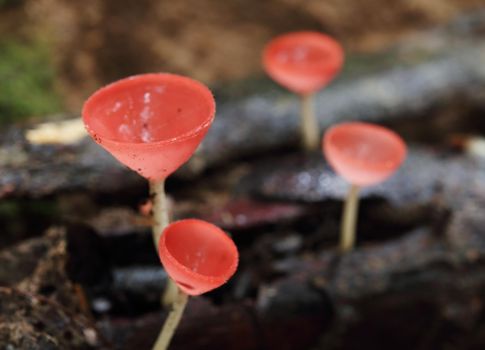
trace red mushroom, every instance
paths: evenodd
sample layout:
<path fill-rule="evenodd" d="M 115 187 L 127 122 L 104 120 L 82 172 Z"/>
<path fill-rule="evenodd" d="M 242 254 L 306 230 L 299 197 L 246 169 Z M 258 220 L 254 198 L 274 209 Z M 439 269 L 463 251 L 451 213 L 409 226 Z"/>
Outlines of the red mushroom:
<path fill-rule="evenodd" d="M 214 118 L 215 110 L 215 101 L 209 89 L 202 84 L 186 77 L 170 74 L 159 73 L 138 75 L 117 81 L 98 90 L 85 102 L 82 113 L 86 129 L 96 142 L 103 147 L 122 163 L 149 180 L 154 203 L 154 243 L 158 244 L 160 234 L 168 223 L 168 218 L 164 187 L 165 179 L 190 158 L 207 132 Z"/>
<path fill-rule="evenodd" d="M 344 59 L 343 50 L 339 43 L 329 36 L 316 32 L 303 31 L 291 33 L 279 36 L 268 43 L 263 52 L 263 66 L 270 77 L 291 91 L 301 96 L 302 102 L 302 122 L 301 126 L 304 145 L 307 150 L 313 150 L 318 147 L 319 137 L 319 127 L 314 115 L 311 101 L 313 94 L 328 84 L 340 70 Z"/>
<path fill-rule="evenodd" d="M 122 163 L 149 180 L 153 181 L 164 180 L 190 158 L 206 133 L 214 118 L 215 104 L 212 94 L 204 85 L 188 78 L 171 74 L 144 74 L 123 79 L 102 88 L 93 94 L 86 102 L 83 109 L 83 118 L 86 128 L 92 137 Z"/>
<path fill-rule="evenodd" d="M 406 154 L 406 145 L 399 135 L 384 127 L 372 124 L 359 122 L 350 122 L 336 125 L 330 128 L 324 135 L 322 146 L 325 157 L 334 170 L 351 184 L 350 190 L 345 205 L 342 222 L 340 250 L 345 253 L 353 248 L 355 240 L 355 229 L 358 207 L 358 195 L 360 187 L 372 185 L 382 182 L 392 175 L 404 161 Z"/>
<path fill-rule="evenodd" d="M 159 246 L 159 253 L 160 259 L 168 274 L 185 294 L 181 293 L 177 302 L 174 306 L 174 311 L 170 314 L 156 343 L 154 349 L 165 349 L 168 345 L 180 319 L 187 302 L 187 295 L 199 295 L 219 287 L 228 281 L 235 272 L 238 264 L 238 249 L 230 237 L 218 227 L 205 221 L 194 219 L 187 219 L 175 222 L 166 227 L 160 239 Z"/>
<path fill-rule="evenodd" d="M 159 255 L 162 263 L 170 276 L 184 292 L 190 295 L 199 295 L 221 286 L 235 273 L 238 262 L 238 252 L 234 243 L 228 235 L 218 227 L 205 221 L 194 219 L 187 219 L 172 223 L 165 229 L 159 243 Z"/>

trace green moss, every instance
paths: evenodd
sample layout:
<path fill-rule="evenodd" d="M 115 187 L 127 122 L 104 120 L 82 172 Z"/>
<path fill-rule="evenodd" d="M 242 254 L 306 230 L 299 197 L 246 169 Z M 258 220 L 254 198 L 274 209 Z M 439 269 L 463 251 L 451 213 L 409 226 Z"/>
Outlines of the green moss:
<path fill-rule="evenodd" d="M 17 7 L 23 4 L 24 0 L 0 0 L 0 9 Z"/>
<path fill-rule="evenodd" d="M 8 121 L 17 120 L 24 117 L 29 117 L 43 115 L 57 112 L 61 109 L 60 99 L 54 88 L 54 81 L 55 73 L 51 63 L 48 49 L 46 45 L 37 42 L 21 43 L 11 40 L 2 40 L 0 43 L 0 123 Z"/>

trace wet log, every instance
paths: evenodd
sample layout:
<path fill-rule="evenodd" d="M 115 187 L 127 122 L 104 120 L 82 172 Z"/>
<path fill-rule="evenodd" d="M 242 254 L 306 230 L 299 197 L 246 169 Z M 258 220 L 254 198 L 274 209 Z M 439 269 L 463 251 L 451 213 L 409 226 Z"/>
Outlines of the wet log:
<path fill-rule="evenodd" d="M 336 242 L 338 229 L 329 229 L 329 220 L 336 223 L 340 217 L 341 206 L 349 185 L 331 170 L 319 154 L 303 156 L 297 154 L 293 156 L 269 159 L 254 167 L 236 186 L 254 197 L 245 199 L 233 198 L 225 199 L 222 206 L 218 207 L 205 217 L 232 232 L 234 239 L 250 251 L 251 241 L 257 242 L 258 248 L 268 250 L 266 255 L 277 257 L 292 257 L 303 252 L 305 241 L 309 239 L 304 233 L 296 231 L 291 225 L 299 220 L 310 220 L 321 217 L 324 212 L 335 212 L 335 218 L 326 218 L 315 231 L 325 231 L 320 236 Z M 379 185 L 362 189 L 361 219 L 360 224 L 362 242 L 395 239 L 415 227 L 427 226 L 440 235 L 446 228 L 447 220 L 457 210 L 472 199 L 485 198 L 485 159 L 424 148 L 413 147 L 409 151 L 405 163 L 393 177 Z M 70 225 L 68 231 L 69 242 L 72 265 L 83 266 L 79 271 L 87 276 L 79 279 L 82 283 L 91 285 L 90 276 L 101 276 L 100 271 L 109 272 L 110 267 L 105 257 L 111 255 L 113 284 L 109 288 L 145 298 L 162 291 L 166 275 L 159 269 L 158 260 L 154 253 L 148 229 L 140 233 L 134 224 L 126 225 L 124 235 L 110 234 L 117 230 L 118 220 L 111 220 L 115 225 L 102 225 L 102 238 L 86 227 L 80 231 L 80 226 Z M 266 229 L 273 233 L 271 226 L 283 224 L 286 232 L 273 238 L 262 236 Z M 270 268 L 277 274 L 285 271 L 287 262 L 283 261 Z M 386 237 L 386 232 L 391 226 L 394 232 Z M 128 251 L 132 251 L 129 255 L 114 253 Z M 86 260 L 93 263 L 88 265 L 81 263 Z M 268 271 L 268 266 L 257 266 Z"/>
<path fill-rule="evenodd" d="M 485 198 L 485 159 L 481 157 L 452 153 L 448 151 L 422 147 L 411 147 L 403 164 L 393 176 L 384 182 L 375 186 L 363 188 L 361 192 L 361 198 L 379 197 L 387 201 L 392 205 L 400 206 L 431 202 L 439 199 L 451 208 L 460 208 L 462 202 L 474 197 Z M 241 181 L 241 186 L 254 195 L 269 200 L 289 201 L 311 203 L 317 203 L 329 200 L 342 200 L 346 196 L 349 186 L 347 182 L 335 173 L 324 159 L 321 153 L 307 155 L 295 154 L 286 157 L 267 160 L 256 166 Z"/>
<path fill-rule="evenodd" d="M 376 349 L 443 348 L 458 343 L 460 349 L 477 349 L 485 346 L 485 339 L 478 330 L 485 329 L 483 304 L 485 296 L 485 238 L 483 234 L 485 201 L 483 160 L 424 149 L 413 148 L 409 154 L 408 163 L 383 189 L 370 189 L 366 196 L 379 195 L 396 206 L 419 202 L 436 201 L 452 214 L 446 216 L 431 217 L 421 226 L 398 239 L 362 245 L 348 255 L 342 256 L 331 250 L 308 254 L 303 258 L 290 257 L 284 261 L 274 261 L 282 277 L 266 281 L 259 288 L 255 299 L 242 304 L 225 303 L 220 306 L 212 305 L 205 299 L 193 301 L 174 340 L 174 349 L 297 349 L 306 348 L 339 350 L 343 349 L 372 348 Z M 104 325 L 114 336 L 120 332 L 125 336 L 119 348 L 149 347 L 163 321 L 163 313 L 143 316 L 133 323 L 116 320 Z M 317 203 L 332 198 L 340 199 L 344 192 L 331 192 L 334 180 L 310 181 L 311 186 L 300 188 L 294 184 L 280 183 L 276 186 L 281 192 L 272 194 L 280 200 L 299 200 Z M 266 162 L 264 171 L 273 171 L 277 168 L 286 177 L 298 176 L 299 172 L 321 172 L 322 158 L 310 157 L 304 161 L 298 156 L 297 161 L 285 159 L 286 167 Z M 143 285 L 150 290 L 163 275 L 149 269 L 137 271 L 131 268 L 131 277 L 138 274 L 135 293 L 145 293 Z M 131 284 L 122 281 L 116 288 L 129 289 Z M 256 189 L 264 189 L 256 176 L 250 176 L 258 185 Z M 322 197 L 304 197 L 314 192 Z M 121 277 L 127 270 L 117 270 Z M 323 190 L 313 187 L 323 185 Z"/>
<path fill-rule="evenodd" d="M 426 186 L 434 187 L 436 181 L 442 181 L 442 205 L 452 213 L 448 217 L 432 218 L 421 227 L 399 239 L 361 245 L 352 253 L 342 257 L 330 250 L 319 251 L 278 262 L 279 277 L 266 280 L 259 286 L 256 297 L 247 297 L 247 303 L 230 302 L 214 305 L 207 299 L 193 300 L 174 342 L 174 349 L 283 349 L 318 348 L 339 350 L 371 347 L 375 349 L 444 348 L 458 343 L 460 349 L 477 349 L 485 346 L 485 342 L 479 330 L 485 329 L 483 302 L 485 295 L 485 238 L 482 233 L 485 226 L 482 160 L 444 154 L 413 148 L 409 155 L 410 168 L 401 172 L 404 177 L 380 195 L 396 205 L 401 204 L 393 192 L 400 193 L 400 184 L 407 184 L 406 191 L 411 191 L 417 201 L 427 201 L 437 194 L 424 191 Z M 0 269 L 0 279 L 6 283 L 25 288 L 29 292 L 49 295 L 72 304 L 72 285 L 62 268 L 65 246 L 69 247 L 72 278 L 95 288 L 107 282 L 102 277 L 107 267 L 102 243 L 93 233 L 78 227 L 69 227 L 66 245 L 63 230 L 55 230 L 44 240 L 35 239 L 2 251 L 0 257 L 4 269 Z M 111 319 L 99 323 L 105 334 L 119 348 L 149 348 L 163 321 L 164 315 L 162 311 L 138 318 Z M 141 275 L 131 266 L 112 270 L 115 274 L 112 286 L 119 290 L 142 294 L 164 280 L 161 271 Z M 306 166 L 290 164 L 287 169 L 279 165 L 281 171 L 308 171 L 321 166 L 321 158 L 315 158 Z M 423 187 L 416 187 L 408 171 L 415 175 Z M 114 243 L 109 251 L 125 253 L 127 249 L 118 249 Z M 97 279 L 82 275 L 89 269 Z M 59 288 L 46 288 L 44 281 Z M 404 203 L 412 202 L 412 198 L 404 196 Z M 324 197 L 307 200 L 318 203 Z M 147 250 L 152 248 L 147 234 Z M 275 168 L 275 164 L 269 164 L 269 172 Z M 148 260 L 157 260 L 154 253 Z M 138 249 L 131 244 L 130 252 Z M 35 258 L 23 260 L 31 254 Z"/>
<path fill-rule="evenodd" d="M 288 297 L 284 305 L 280 305 L 278 313 L 272 312 L 265 316 L 257 312 L 255 306 L 251 303 L 232 304 L 216 307 L 203 297 L 191 299 L 171 347 L 175 349 L 233 349 L 237 350 L 262 349 L 287 349 L 308 348 L 321 333 L 331 314 L 321 300 L 310 291 L 306 291 L 304 295 L 299 292 Z M 100 322 L 99 328 L 112 336 L 112 342 L 120 349 L 148 348 L 156 337 L 166 315 L 162 313 L 153 313 L 139 318 L 135 321 L 126 319 L 115 319 Z"/>
<path fill-rule="evenodd" d="M 485 329 L 483 303 L 485 296 L 485 240 L 481 230 L 485 224 L 485 218 L 481 214 L 485 208 L 485 201 L 478 202 L 471 200 L 457 210 L 445 231 L 439 237 L 426 228 L 419 229 L 398 240 L 386 243 L 363 247 L 345 256 L 329 251 L 304 260 L 297 260 L 290 264 L 287 276 L 262 286 L 256 301 L 243 304 L 227 304 L 218 307 L 194 299 L 174 339 L 173 349 L 306 349 L 346 349 L 369 348 L 377 349 L 442 348 L 456 344 L 459 349 L 477 349 L 485 346 L 485 339 L 479 331 Z M 118 348 L 149 347 L 162 323 L 162 315 L 152 314 L 141 318 L 134 323 L 112 320 L 111 324 L 104 324 L 115 338 L 118 331 L 125 334 Z"/>
<path fill-rule="evenodd" d="M 371 345 L 377 349 L 406 349 L 421 346 L 425 348 L 440 348 L 458 342 L 460 349 L 475 349 L 485 345 L 485 340 L 476 329 L 483 329 L 483 299 L 485 295 L 485 240 L 483 236 L 485 202 L 482 198 L 462 202 L 461 208 L 454 210 L 452 219 L 440 235 L 424 227 L 395 241 L 363 247 L 343 257 L 329 251 L 286 264 L 285 276 L 261 286 L 256 300 L 241 304 L 227 303 L 217 307 L 206 300 L 194 299 L 174 340 L 174 349 L 296 349 L 300 348 L 345 349 L 364 348 Z M 117 348 L 149 348 L 163 320 L 163 312 L 132 320 L 111 319 L 100 324 Z M 47 320 L 58 320 L 49 313 L 49 317 L 33 316 L 32 322 L 41 318 L 43 327 L 52 332 L 51 325 Z M 32 247 L 47 258 L 52 257 L 41 242 L 33 240 Z M 29 276 L 43 269 L 28 267 L 35 262 L 28 262 L 21 275 Z M 4 295 L 2 299 L 17 310 L 22 310 L 18 301 Z M 21 318 L 8 322 L 9 327 L 27 321 Z M 38 337 L 42 332 L 31 335 L 41 344 L 46 340 Z M 144 284 L 141 278 L 136 278 L 137 288 Z M 4 315 L 14 315 L 3 305 Z M 76 332 L 75 339 L 89 340 L 85 334 L 79 339 Z M 151 289 L 155 285 L 153 280 L 147 279 Z M 17 250 L 20 254 L 27 249 L 20 246 Z M 14 317 L 31 317 L 23 314 Z M 56 307 L 58 313 L 65 309 Z M 124 288 L 130 284 L 122 282 Z M 37 300 L 30 296 L 27 300 Z"/>
<path fill-rule="evenodd" d="M 483 106 L 483 99 L 479 99 L 485 90 L 485 70 L 482 63 L 485 58 L 485 46 L 475 33 L 485 26 L 484 16 L 472 16 L 473 20 L 459 22 L 402 43 L 390 51 L 359 59 L 350 57 L 348 61 L 348 71 L 342 78 L 316 97 L 316 107 L 320 128 L 324 129 L 335 122 L 355 119 L 384 122 L 425 116 L 427 112 L 440 106 L 449 110 L 455 102 L 458 111 L 468 110 L 463 106 Z M 0 133 L 0 198 L 25 196 L 30 197 L 41 197 L 64 191 L 85 190 L 100 193 L 111 193 L 144 186 L 144 182 L 139 176 L 120 165 L 113 158 L 87 138 L 72 144 L 34 144 L 27 141 L 25 136 L 27 128 L 14 126 Z M 216 120 L 203 144 L 192 159 L 176 176 L 190 176 L 228 160 L 272 150 L 286 148 L 297 145 L 299 136 L 298 105 L 297 98 L 273 86 L 255 89 L 247 95 L 234 98 L 218 97 L 218 110 Z"/>

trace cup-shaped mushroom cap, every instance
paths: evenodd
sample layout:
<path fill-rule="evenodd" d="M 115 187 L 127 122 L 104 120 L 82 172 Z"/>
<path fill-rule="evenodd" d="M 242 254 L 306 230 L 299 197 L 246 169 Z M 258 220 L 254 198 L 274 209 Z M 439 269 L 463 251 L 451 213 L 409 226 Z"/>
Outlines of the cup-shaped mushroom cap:
<path fill-rule="evenodd" d="M 338 174 L 354 185 L 364 186 L 376 184 L 385 180 L 394 173 L 404 160 L 406 155 L 406 145 L 399 135 L 392 131 L 384 127 L 372 124 L 359 122 L 352 122 L 339 124 L 330 128 L 325 134 L 323 140 L 323 151 L 328 162 Z"/>
<path fill-rule="evenodd" d="M 123 79 L 108 85 L 98 90 L 85 102 L 82 113 L 87 131 L 96 141 L 122 163 L 151 181 L 164 179 L 189 159 L 207 132 L 213 120 L 215 112 L 215 101 L 209 89 L 197 81 L 177 75 L 160 73 L 139 75 Z"/>
<path fill-rule="evenodd" d="M 235 273 L 238 263 L 238 250 L 231 238 L 224 231 L 212 224 L 198 219 L 187 219 L 171 223 L 164 231 L 159 242 L 159 255 L 162 263 L 169 276 L 174 280 L 181 290 L 190 295 L 199 295 L 214 289 L 224 284 Z"/>
<path fill-rule="evenodd" d="M 327 35 L 316 32 L 296 32 L 285 34 L 277 37 L 267 44 L 263 53 L 263 65 L 268 75 L 277 82 L 291 91 L 300 94 L 309 94 L 317 91 L 329 83 L 340 70 L 344 59 L 344 53 L 342 48 L 339 43 Z"/>

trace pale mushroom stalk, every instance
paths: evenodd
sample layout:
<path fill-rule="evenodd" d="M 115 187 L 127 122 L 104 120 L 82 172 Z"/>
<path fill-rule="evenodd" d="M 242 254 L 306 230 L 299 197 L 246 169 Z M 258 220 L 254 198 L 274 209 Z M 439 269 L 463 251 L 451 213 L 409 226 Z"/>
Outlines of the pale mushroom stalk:
<path fill-rule="evenodd" d="M 350 251 L 354 248 L 355 244 L 356 236 L 356 226 L 358 214 L 358 210 L 359 198 L 360 187 L 356 185 L 351 185 L 351 186 L 346 199 L 341 223 L 340 250 L 341 253 L 346 253 Z"/>
<path fill-rule="evenodd" d="M 153 207 L 153 218 L 152 229 L 153 239 L 156 251 L 158 251 L 158 243 L 164 229 L 168 226 L 170 221 L 169 214 L 168 202 L 165 190 L 165 181 L 163 178 L 162 180 L 150 181 L 150 195 L 152 199 Z M 166 287 L 161 299 L 162 305 L 167 306 L 175 303 L 178 293 L 178 289 L 174 282 L 168 278 Z"/>
<path fill-rule="evenodd" d="M 152 231 L 155 248 L 158 250 L 158 244 L 162 233 L 164 229 L 168 226 L 169 222 L 169 217 L 168 204 L 167 197 L 165 191 L 165 180 L 161 179 L 163 180 L 150 181 L 150 197 L 152 198 L 153 210 L 153 216 Z"/>
<path fill-rule="evenodd" d="M 152 350 L 165 350 L 167 349 L 180 321 L 186 306 L 188 299 L 188 295 L 183 292 L 179 290 L 177 294 L 177 298 L 172 305 L 172 308 L 165 322 L 161 332 L 158 337 Z"/>
<path fill-rule="evenodd" d="M 301 137 L 302 135 L 304 149 L 307 151 L 313 151 L 319 148 L 320 141 L 320 132 L 318 122 L 315 115 L 314 108 L 314 101 L 313 94 L 302 94 L 301 97 Z"/>

